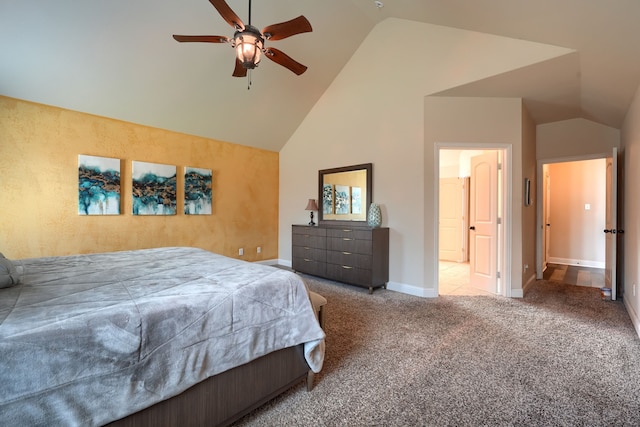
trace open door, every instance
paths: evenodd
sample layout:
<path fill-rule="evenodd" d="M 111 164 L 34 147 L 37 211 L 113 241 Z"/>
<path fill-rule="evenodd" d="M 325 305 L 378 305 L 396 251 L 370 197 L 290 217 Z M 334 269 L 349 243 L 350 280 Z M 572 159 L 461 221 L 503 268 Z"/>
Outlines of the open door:
<path fill-rule="evenodd" d="M 606 211 L 605 220 L 606 222 L 604 232 L 606 233 L 605 254 L 605 286 L 611 289 L 611 294 L 612 300 L 617 300 L 617 271 L 616 267 L 617 261 L 617 235 L 618 231 L 617 224 L 617 198 L 618 176 L 618 167 L 617 162 L 618 160 L 617 147 L 614 146 L 612 156 L 607 158 L 606 171 Z"/>
<path fill-rule="evenodd" d="M 468 209 L 468 178 L 440 178 L 439 207 L 439 259 L 444 261 L 467 262 L 467 246 L 468 214 L 466 213 Z"/>
<path fill-rule="evenodd" d="M 550 197 L 551 185 L 548 168 L 548 165 L 543 165 L 543 204 L 542 208 L 543 212 L 543 245 L 542 268 L 543 272 L 547 267 L 549 256 L 549 250 L 551 234 L 551 229 L 550 231 L 551 224 L 550 211 L 551 213 Z"/>
<path fill-rule="evenodd" d="M 498 204 L 498 152 L 491 151 L 471 158 L 470 203 L 470 286 L 487 292 L 496 293 L 497 283 Z"/>

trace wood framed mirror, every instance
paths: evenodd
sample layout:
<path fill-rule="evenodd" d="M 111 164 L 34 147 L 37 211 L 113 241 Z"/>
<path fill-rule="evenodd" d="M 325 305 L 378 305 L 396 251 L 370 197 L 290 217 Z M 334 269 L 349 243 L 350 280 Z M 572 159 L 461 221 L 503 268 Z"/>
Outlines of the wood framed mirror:
<path fill-rule="evenodd" d="M 367 226 L 367 213 L 372 201 L 372 163 L 320 170 L 318 180 L 319 185 L 318 196 L 318 224 L 323 225 L 334 225 Z"/>

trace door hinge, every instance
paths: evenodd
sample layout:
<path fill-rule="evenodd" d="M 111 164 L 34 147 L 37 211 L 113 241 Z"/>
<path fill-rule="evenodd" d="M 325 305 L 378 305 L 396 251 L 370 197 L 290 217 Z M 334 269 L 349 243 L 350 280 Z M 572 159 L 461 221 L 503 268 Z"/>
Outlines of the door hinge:
<path fill-rule="evenodd" d="M 497 164 L 497 169 L 500 170 L 502 170 L 502 164 L 500 163 Z"/>
<path fill-rule="evenodd" d="M 498 272 L 496 272 L 496 278 L 499 279 L 501 278 L 501 274 L 498 270 Z"/>
<path fill-rule="evenodd" d="M 502 221 L 500 217 L 498 218 L 497 219 L 497 224 L 500 225 L 502 224 Z"/>

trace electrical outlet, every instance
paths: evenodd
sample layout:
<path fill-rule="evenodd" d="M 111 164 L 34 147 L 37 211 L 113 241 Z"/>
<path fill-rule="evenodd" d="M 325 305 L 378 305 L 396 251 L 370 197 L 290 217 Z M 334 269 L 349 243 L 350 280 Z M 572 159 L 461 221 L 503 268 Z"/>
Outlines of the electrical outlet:
<path fill-rule="evenodd" d="M 238 252 L 239 256 L 243 256 L 244 255 L 244 251 L 243 248 L 240 248 Z"/>
<path fill-rule="evenodd" d="M 261 253 L 261 248 L 259 245 L 257 248 L 257 253 Z"/>

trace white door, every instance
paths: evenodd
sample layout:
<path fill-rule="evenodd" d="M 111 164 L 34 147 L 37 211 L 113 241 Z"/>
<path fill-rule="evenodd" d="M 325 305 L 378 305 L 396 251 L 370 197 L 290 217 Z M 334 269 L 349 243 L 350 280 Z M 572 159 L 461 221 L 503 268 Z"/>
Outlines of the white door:
<path fill-rule="evenodd" d="M 606 233 L 605 254 L 605 286 L 611 289 L 611 296 L 614 301 L 617 297 L 617 291 L 616 287 L 617 277 L 616 265 L 617 257 L 617 189 L 618 185 L 617 166 L 617 148 L 614 146 L 612 157 L 607 158 L 606 173 L 606 211 L 605 220 L 606 222 L 604 232 Z"/>
<path fill-rule="evenodd" d="M 497 283 L 497 247 L 498 225 L 498 152 L 491 151 L 471 158 L 470 202 L 470 286 L 487 292 L 496 293 Z"/>
<path fill-rule="evenodd" d="M 551 236 L 550 198 L 551 185 L 548 168 L 548 165 L 544 165 L 543 168 L 543 240 L 543 248 L 542 271 L 546 269 L 549 257 L 550 238 Z"/>
<path fill-rule="evenodd" d="M 462 262 L 466 261 L 466 241 L 465 237 L 466 229 L 465 215 L 464 210 L 466 205 L 465 200 L 465 195 L 467 195 L 464 178 L 440 178 L 439 203 L 439 260 Z"/>

